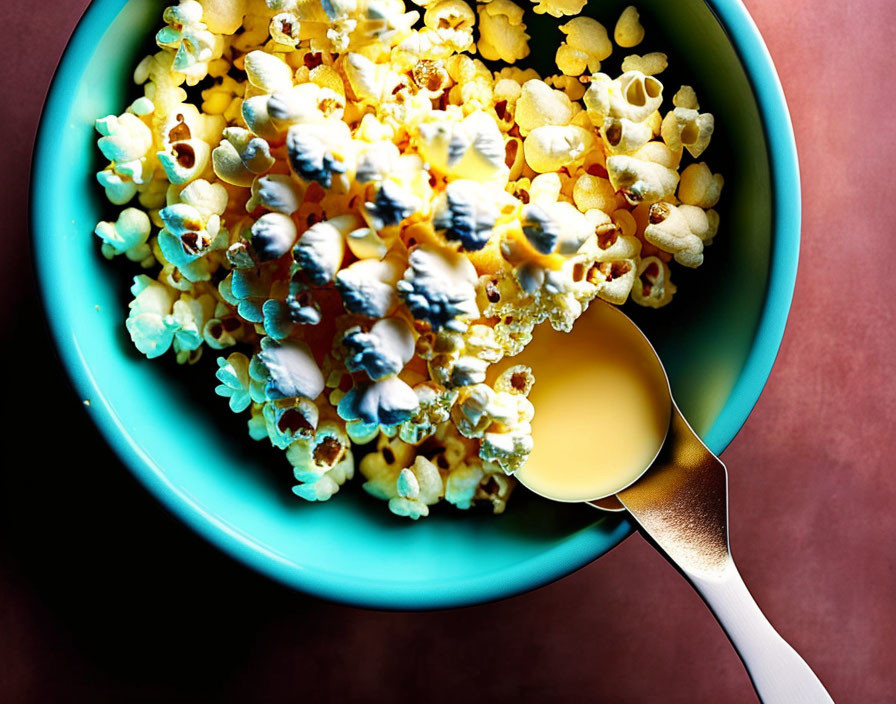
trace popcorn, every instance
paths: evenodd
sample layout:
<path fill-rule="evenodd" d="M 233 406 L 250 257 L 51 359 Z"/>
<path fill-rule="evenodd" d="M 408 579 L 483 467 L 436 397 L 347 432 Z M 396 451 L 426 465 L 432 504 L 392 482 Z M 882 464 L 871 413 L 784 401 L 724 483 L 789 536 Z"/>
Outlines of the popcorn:
<path fill-rule="evenodd" d="M 297 176 L 307 181 L 316 181 L 326 188 L 331 188 L 334 177 L 346 173 L 350 167 L 347 161 L 352 156 L 350 150 L 351 134 L 346 124 L 342 122 L 329 121 L 323 124 L 300 124 L 291 126 L 288 131 L 286 141 L 289 157 L 289 162 Z"/>
<path fill-rule="evenodd" d="M 280 174 L 269 174 L 252 179 L 251 196 L 246 205 L 246 210 L 251 213 L 258 208 L 264 208 L 270 211 L 290 215 L 296 212 L 300 207 L 303 194 L 294 182 L 289 176 Z"/>
<path fill-rule="evenodd" d="M 275 448 L 286 449 L 296 442 L 313 438 L 319 421 L 319 412 L 317 406 L 311 401 L 306 398 L 291 398 L 263 402 L 262 412 L 268 437 Z"/>
<path fill-rule="evenodd" d="M 664 251 L 672 253 L 676 261 L 685 266 L 696 267 L 703 263 L 703 244 L 711 242 L 717 230 L 718 224 L 714 211 L 709 211 L 710 215 L 698 207 L 687 205 L 676 206 L 663 202 L 652 204 L 649 213 L 649 224 L 644 231 L 644 239 Z"/>
<path fill-rule="evenodd" d="M 395 515 L 406 516 L 414 520 L 429 514 L 428 506 L 436 503 L 443 494 L 443 485 L 440 473 L 435 465 L 424 457 L 418 456 L 412 466 L 401 470 L 396 483 L 397 497 L 390 499 L 389 508 Z"/>
<path fill-rule="evenodd" d="M 461 434 L 469 438 L 479 438 L 481 443 L 479 453 L 480 459 L 493 462 L 509 474 L 522 466 L 532 449 L 531 420 L 534 415 L 534 408 L 522 392 L 495 391 L 484 383 L 460 388 L 457 402 L 452 410 L 452 418 Z M 518 368 L 511 368 L 508 372 L 514 373 Z"/>
<path fill-rule="evenodd" d="M 589 87 L 583 97 L 588 116 L 596 126 L 600 127 L 606 117 L 624 118 L 634 122 L 642 122 L 658 109 L 662 102 L 662 85 L 658 79 L 648 76 L 637 70 L 633 70 L 622 74 L 618 79 L 612 80 L 604 74 L 597 74 L 593 76 Z"/>
<path fill-rule="evenodd" d="M 291 490 L 298 496 L 309 501 L 326 501 L 338 491 L 340 486 L 354 476 L 354 459 L 349 438 L 339 424 L 331 419 L 321 423 L 311 438 L 301 438 L 287 447 L 286 456 L 293 468 L 294 476 L 300 483 Z"/>
<path fill-rule="evenodd" d="M 476 272 L 468 260 L 460 254 L 436 248 L 430 245 L 420 245 L 411 252 L 403 279 L 397 282 L 398 290 L 415 319 L 427 322 L 435 331 L 443 328 L 463 332 L 467 327 L 467 321 L 479 316 L 475 293 Z"/>
<path fill-rule="evenodd" d="M 649 307 L 658 308 L 668 304 L 677 290 L 675 285 L 671 282 L 668 264 L 656 256 L 643 257 L 638 268 L 631 295 L 638 304 Z"/>
<path fill-rule="evenodd" d="M 695 110 L 677 107 L 665 116 L 662 125 L 662 137 L 667 146 L 674 150 L 686 148 L 694 158 L 699 157 L 708 146 L 714 127 L 714 119 L 712 115 L 707 113 L 700 114 Z"/>
<path fill-rule="evenodd" d="M 704 162 L 688 165 L 682 173 L 678 193 L 680 200 L 684 203 L 704 208 L 712 208 L 719 202 L 724 181 L 722 174 L 712 174 L 709 168 Z"/>
<path fill-rule="evenodd" d="M 285 399 L 299 397 L 313 400 L 324 390 L 324 381 L 321 373 L 307 344 L 296 340 L 276 341 L 267 337 L 261 340 L 261 348 L 257 358 L 265 370 L 265 392 L 268 399 Z"/>
<path fill-rule="evenodd" d="M 358 261 L 336 273 L 336 285 L 341 294 L 345 307 L 348 312 L 375 318 L 381 318 L 390 314 L 399 304 L 397 284 L 401 278 L 406 264 L 403 257 L 396 253 L 381 260 L 373 258 Z"/>
<path fill-rule="evenodd" d="M 412 388 L 418 399 L 418 409 L 409 418 L 401 423 L 398 436 L 405 442 L 413 445 L 417 445 L 437 432 L 439 426 L 447 423 L 450 419 L 450 410 L 457 398 L 457 391 L 447 389 L 435 383 L 428 381 L 416 385 Z"/>
<path fill-rule="evenodd" d="M 190 265 L 214 250 L 224 249 L 229 234 L 222 225 L 220 216 L 227 206 L 227 191 L 219 184 L 211 184 L 203 180 L 196 180 L 181 191 L 178 202 L 164 208 L 158 212 L 165 226 L 158 235 L 158 242 L 165 259 L 180 270 L 189 281 L 207 280 L 210 276 L 208 269 Z"/>
<path fill-rule="evenodd" d="M 252 135 L 250 131 L 237 127 L 230 127 L 224 130 L 224 137 L 219 146 L 212 151 L 213 168 L 216 176 L 227 183 L 243 187 L 251 185 L 257 176 L 266 172 L 274 165 L 275 160 L 271 155 L 270 146 L 266 140 Z"/>
<path fill-rule="evenodd" d="M 297 232 L 295 224 L 291 218 L 281 213 L 267 213 L 259 218 L 251 227 L 253 248 L 262 262 L 279 258 L 291 250 L 297 238 Z"/>
<path fill-rule="evenodd" d="M 474 181 L 461 179 L 448 184 L 443 195 L 434 211 L 433 224 L 436 231 L 443 231 L 446 238 L 450 241 L 460 241 L 462 247 L 469 251 L 480 250 L 486 245 L 492 234 L 492 229 L 502 213 L 499 207 L 502 199 L 500 194 L 507 195 L 504 191 L 494 193 Z"/>
<path fill-rule="evenodd" d="M 660 52 L 653 52 L 642 56 L 634 54 L 624 57 L 621 67 L 624 72 L 634 71 L 638 71 L 647 76 L 652 76 L 661 73 L 667 68 L 668 64 L 667 56 Z"/>
<path fill-rule="evenodd" d="M 413 357 L 415 346 L 413 333 L 407 323 L 399 318 L 384 318 L 375 323 L 368 332 L 357 326 L 347 329 L 341 342 L 350 352 L 345 361 L 349 371 L 355 372 L 363 371 L 372 381 L 379 381 L 389 376 L 397 375 Z"/>
<path fill-rule="evenodd" d="M 508 169 L 505 163 L 504 139 L 494 118 L 485 112 L 476 111 L 459 121 L 452 120 L 447 112 L 434 111 L 429 119 L 418 126 L 418 147 L 422 156 L 432 168 L 445 175 L 460 179 L 470 179 L 481 183 L 490 182 L 502 182 L 506 180 Z"/>
<path fill-rule="evenodd" d="M 292 70 L 288 64 L 275 56 L 264 51 L 257 50 L 246 54 L 244 65 L 249 83 L 261 93 L 272 94 L 280 90 L 288 90 L 293 87 Z"/>
<path fill-rule="evenodd" d="M 548 14 L 554 17 L 570 16 L 575 15 L 582 11 L 588 0 L 532 0 L 537 3 L 533 9 L 536 14 Z"/>
<path fill-rule="evenodd" d="M 484 382 L 489 365 L 498 361 L 504 356 L 504 350 L 497 340 L 494 328 L 485 325 L 477 324 L 469 327 L 464 333 L 448 330 L 442 330 L 418 341 L 418 354 L 427 361 L 430 374 L 433 380 L 446 387 L 466 386 Z"/>
<path fill-rule="evenodd" d="M 511 63 L 528 56 L 530 50 L 528 44 L 529 35 L 525 32 L 526 26 L 523 22 L 523 9 L 509 0 L 491 0 L 478 6 L 480 38 L 476 47 L 483 59 Z M 570 0 L 575 4 L 583 0 Z"/>
<path fill-rule="evenodd" d="M 560 26 L 561 31 L 567 36 L 566 41 L 561 44 L 557 51 L 556 58 L 556 64 L 563 74 L 570 76 L 579 76 L 587 70 L 593 73 L 600 71 L 600 62 L 608 58 L 612 52 L 612 45 L 607 35 L 606 29 L 597 21 L 588 17 L 578 17 Z"/>
<path fill-rule="evenodd" d="M 672 102 L 673 106 L 677 108 L 683 108 L 695 110 L 699 110 L 699 104 L 694 89 L 690 86 L 684 84 L 674 96 L 673 95 Z"/>
<path fill-rule="evenodd" d="M 145 212 L 135 208 L 128 208 L 123 210 L 115 222 L 100 222 L 95 229 L 95 234 L 103 240 L 102 253 L 108 260 L 117 255 L 124 254 L 129 260 L 140 263 L 143 268 L 149 268 L 155 261 L 150 248 L 147 244 L 151 229 L 150 219 Z"/>
<path fill-rule="evenodd" d="M 595 141 L 592 133 L 574 125 L 544 125 L 533 129 L 524 141 L 524 151 L 526 162 L 532 170 L 538 173 L 556 172 L 560 169 L 570 167 L 582 162 Z"/>
<path fill-rule="evenodd" d="M 361 224 L 360 218 L 353 215 L 343 215 L 313 225 L 304 232 L 293 250 L 295 265 L 310 282 L 319 285 L 332 281 L 343 261 L 345 249 L 345 237 L 347 233 L 358 228 Z"/>
<path fill-rule="evenodd" d="M 208 73 L 208 65 L 210 61 L 221 56 L 223 49 L 223 41 L 220 36 L 209 31 L 207 25 L 201 21 L 203 17 L 203 6 L 195 0 L 181 0 L 179 5 L 166 7 L 162 19 L 170 25 L 156 34 L 156 42 L 160 47 L 175 50 L 172 66 L 173 70 L 185 74 L 189 85 L 194 85 Z"/>
<path fill-rule="evenodd" d="M 614 29 L 614 40 L 620 47 L 627 48 L 632 48 L 638 44 L 643 40 L 645 33 L 644 29 L 639 20 L 640 18 L 638 11 L 634 6 L 627 6 L 621 14 Z"/>
<path fill-rule="evenodd" d="M 629 203 L 634 204 L 642 202 L 651 203 L 664 199 L 674 193 L 679 181 L 679 174 L 672 169 L 656 163 L 625 155 L 615 155 L 607 158 L 607 170 L 610 182 L 616 190 L 621 190 Z"/>
<path fill-rule="evenodd" d="M 103 117 L 95 123 L 105 164 L 96 177 L 111 202 L 124 207 L 115 220 L 96 224 L 104 257 L 123 255 L 153 273 L 135 277 L 126 327 L 137 349 L 151 358 L 172 350 L 177 363 L 195 363 L 205 347 L 241 349 L 217 357 L 216 391 L 236 413 L 246 412 L 249 435 L 283 451 L 295 478 L 294 495 L 308 501 L 328 501 L 353 476 L 356 456 L 368 495 L 387 501 L 391 513 L 418 520 L 440 502 L 465 510 L 481 502 L 502 513 L 515 483 L 510 474 L 523 465 L 532 449 L 532 370 L 517 364 L 495 376 L 492 364 L 523 351 L 539 323 L 567 332 L 595 297 L 617 305 L 665 306 L 675 293 L 670 266 L 698 266 L 719 228 L 716 205 L 724 180 L 701 161 L 681 169 L 682 154 L 703 158 L 715 121 L 700 109 L 694 90 L 684 84 L 666 106 L 658 75 L 668 62 L 661 52 L 622 57 L 622 75 L 600 73 L 614 46 L 603 24 L 581 15 L 562 23 L 553 76 L 510 64 L 530 54 L 523 9 L 510 0 L 486 0 L 473 7 L 463 0 L 415 0 L 424 9 L 407 11 L 403 0 L 181 0 L 164 10 L 157 51 L 141 60 L 133 76 L 144 92 L 122 114 Z M 638 11 L 628 6 L 615 24 L 613 38 L 618 46 L 633 48 L 645 38 Z M 584 0 L 534 0 L 534 12 L 566 18 L 583 10 Z"/>
<path fill-rule="evenodd" d="M 360 383 L 346 393 L 337 406 L 337 411 L 340 417 L 347 421 L 359 420 L 364 423 L 385 426 L 395 425 L 404 422 L 418 410 L 419 404 L 417 397 L 412 388 L 395 376 L 389 376 L 382 380 L 369 383 Z"/>
<path fill-rule="evenodd" d="M 263 403 L 266 399 L 263 383 L 250 375 L 250 360 L 243 354 L 236 352 L 226 357 L 217 357 L 218 370 L 215 375 L 221 383 L 215 389 L 216 394 L 229 399 L 229 405 L 231 410 L 236 413 L 244 411 L 253 403 Z"/>
<path fill-rule="evenodd" d="M 553 89 L 541 80 L 533 79 L 522 84 L 519 97 L 516 102 L 514 117 L 520 130 L 520 134 L 524 136 L 534 128 L 547 125 L 567 125 L 574 115 L 574 109 L 572 101 L 561 91 Z"/>

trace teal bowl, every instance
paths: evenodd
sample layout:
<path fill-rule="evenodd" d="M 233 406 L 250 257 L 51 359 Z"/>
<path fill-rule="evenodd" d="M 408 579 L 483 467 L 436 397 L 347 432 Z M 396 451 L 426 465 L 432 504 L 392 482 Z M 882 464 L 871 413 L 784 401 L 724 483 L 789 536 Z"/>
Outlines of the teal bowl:
<path fill-rule="evenodd" d="M 290 495 L 291 473 L 285 458 L 247 439 L 244 419 L 232 415 L 214 393 L 213 354 L 205 367 L 185 369 L 141 357 L 132 348 L 125 331 L 128 274 L 101 258 L 92 229 L 109 211 L 93 173 L 102 166 L 95 146 L 94 119 L 121 111 L 134 96 L 131 72 L 149 46 L 164 3 L 154 0 L 94 0 L 75 31 L 52 84 L 37 138 L 32 187 L 34 249 L 46 310 L 61 355 L 88 412 L 124 462 L 162 502 L 215 545 L 271 577 L 320 597 L 370 607 L 412 609 L 450 607 L 506 597 L 547 583 L 589 563 L 625 538 L 633 529 L 624 518 L 582 506 L 553 504 L 517 490 L 503 516 L 445 510 L 416 523 L 395 518 L 354 484 L 324 504 L 305 504 Z M 703 108 L 716 114 L 716 134 L 705 158 L 727 181 L 720 209 L 722 228 L 701 269 L 677 274 L 679 293 L 672 305 L 660 311 L 629 310 L 653 340 L 666 364 L 680 407 L 714 452 L 721 452 L 743 424 L 765 384 L 781 340 L 793 290 L 798 258 L 800 200 L 797 155 L 785 100 L 771 60 L 756 28 L 740 0 L 642 0 L 638 4 L 649 38 L 639 51 L 666 49 L 676 73 L 661 76 L 674 93 L 682 75 L 696 88 Z M 535 55 L 553 55 L 557 21 L 543 17 L 530 24 Z M 611 26 L 627 1 L 592 1 L 593 15 Z"/>

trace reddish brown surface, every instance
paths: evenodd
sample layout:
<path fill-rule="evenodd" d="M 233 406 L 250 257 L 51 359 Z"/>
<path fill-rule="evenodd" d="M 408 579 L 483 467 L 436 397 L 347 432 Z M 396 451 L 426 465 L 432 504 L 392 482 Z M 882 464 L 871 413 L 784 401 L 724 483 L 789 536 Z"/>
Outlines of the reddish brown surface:
<path fill-rule="evenodd" d="M 384 700 L 570 702 L 737 704 L 756 701 L 736 656 L 696 595 L 638 536 L 568 579 L 516 599 L 460 611 L 420 614 L 377 613 L 329 605 L 274 585 L 219 554 L 159 507 L 119 464 L 90 425 L 56 366 L 33 298 L 25 210 L 30 152 L 37 118 L 52 71 L 86 0 L 4 0 L 0 116 L 4 165 L 0 193 L 4 246 L 0 282 L 4 320 L 4 406 L 15 422 L 42 423 L 42 433 L 7 428 L 0 503 L 0 701 L 101 701 L 302 698 L 308 701 Z M 731 468 L 732 545 L 743 575 L 773 623 L 815 667 L 839 704 L 894 702 L 892 664 L 896 655 L 896 574 L 892 541 L 896 523 L 894 401 L 893 224 L 896 88 L 893 66 L 896 11 L 888 0 L 820 1 L 747 0 L 777 63 L 791 108 L 801 155 L 804 193 L 804 240 L 794 307 L 779 359 L 761 401 L 724 458 Z M 13 459 L 12 447 L 28 447 L 27 459 Z M 776 478 L 775 483 L 755 481 L 754 469 Z"/>

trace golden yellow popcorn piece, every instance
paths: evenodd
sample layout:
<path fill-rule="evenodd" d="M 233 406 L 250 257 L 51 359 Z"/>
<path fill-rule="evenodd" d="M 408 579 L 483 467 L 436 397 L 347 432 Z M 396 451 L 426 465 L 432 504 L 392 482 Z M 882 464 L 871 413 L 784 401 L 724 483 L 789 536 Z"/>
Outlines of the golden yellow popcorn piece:
<path fill-rule="evenodd" d="M 512 63 L 527 56 L 530 50 L 528 44 L 529 35 L 525 32 L 526 26 L 523 22 L 523 9 L 509 0 L 492 0 L 478 6 L 480 38 L 476 46 L 479 53 L 484 59 Z"/>
<path fill-rule="evenodd" d="M 543 125 L 531 131 L 524 141 L 524 153 L 527 164 L 537 173 L 555 172 L 562 168 L 572 167 L 582 162 L 587 152 L 593 147 L 595 140 L 591 132 L 573 125 Z"/>
<path fill-rule="evenodd" d="M 672 101 L 673 106 L 683 108 L 695 110 L 699 110 L 699 104 L 694 89 L 688 85 L 682 85 L 678 92 L 673 96 Z"/>
<path fill-rule="evenodd" d="M 605 27 L 594 19 L 587 17 L 578 17 L 559 27 L 566 36 L 566 41 L 561 44 L 557 51 L 555 62 L 562 73 L 569 76 L 579 76 L 587 70 L 594 74 L 600 70 L 600 62 L 609 57 L 612 52 L 612 45 L 607 35 Z"/>
<path fill-rule="evenodd" d="M 633 71 L 638 71 L 648 76 L 652 76 L 663 72 L 668 66 L 668 59 L 665 53 L 657 52 L 652 52 L 642 56 L 634 54 L 627 56 L 623 59 L 621 67 L 624 72 Z"/>
<path fill-rule="evenodd" d="M 576 179 L 573 194 L 573 199 L 577 208 L 584 212 L 591 209 L 598 209 L 606 213 L 612 212 L 615 208 L 615 189 L 608 179 L 603 178 L 587 173 L 583 173 Z"/>
<path fill-rule="evenodd" d="M 719 202 L 724 181 L 722 174 L 713 174 L 703 161 L 689 166 L 682 172 L 678 195 L 679 199 L 684 203 L 704 208 L 712 208 Z"/>
<path fill-rule="evenodd" d="M 640 18 L 638 11 L 634 6 L 627 6 L 621 14 L 614 29 L 614 40 L 620 47 L 627 48 L 632 48 L 638 44 L 643 40 L 645 33 L 644 29 L 639 20 Z"/>
<path fill-rule="evenodd" d="M 559 17 L 576 15 L 583 9 L 588 0 L 531 0 L 536 3 L 533 9 L 536 14 L 548 14 L 554 17 Z"/>

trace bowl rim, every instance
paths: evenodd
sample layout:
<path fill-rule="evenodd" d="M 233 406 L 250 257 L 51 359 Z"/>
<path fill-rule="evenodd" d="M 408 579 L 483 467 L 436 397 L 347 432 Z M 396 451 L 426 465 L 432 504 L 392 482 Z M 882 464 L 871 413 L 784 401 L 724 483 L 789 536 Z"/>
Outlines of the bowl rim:
<path fill-rule="evenodd" d="M 274 580 L 324 599 L 357 606 L 392 609 L 446 608 L 482 603 L 519 594 L 544 585 L 580 569 L 633 533 L 632 522 L 621 519 L 608 535 L 610 548 L 570 540 L 550 551 L 550 561 L 532 558 L 502 571 L 444 584 L 436 591 L 422 592 L 398 588 L 391 582 L 365 580 L 309 570 L 286 561 L 233 530 L 170 482 L 163 469 L 145 456 L 118 419 L 89 372 L 76 344 L 72 345 L 63 315 L 54 314 L 56 301 L 65 293 L 53 284 L 50 262 L 53 236 L 38 214 L 52 206 L 50 188 L 42 187 L 53 164 L 53 140 L 46 136 L 65 122 L 72 96 L 69 79 L 93 52 L 92 38 L 103 32 L 111 15 L 115 16 L 127 0 L 92 0 L 77 24 L 60 59 L 49 88 L 36 134 L 31 169 L 30 207 L 33 257 L 42 301 L 56 347 L 78 396 L 97 399 L 88 414 L 124 464 L 168 509 L 219 549 Z M 704 0 L 731 42 L 754 93 L 764 134 L 772 179 L 772 252 L 769 262 L 769 278 L 757 329 L 743 368 L 723 408 L 703 440 L 719 455 L 741 429 L 765 386 L 781 344 L 795 286 L 800 244 L 801 202 L 798 158 L 792 125 L 783 90 L 770 55 L 756 25 L 741 0 Z"/>

